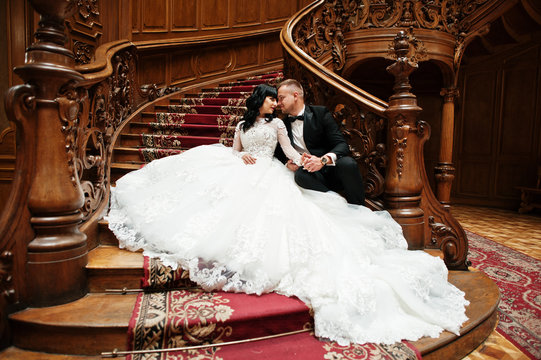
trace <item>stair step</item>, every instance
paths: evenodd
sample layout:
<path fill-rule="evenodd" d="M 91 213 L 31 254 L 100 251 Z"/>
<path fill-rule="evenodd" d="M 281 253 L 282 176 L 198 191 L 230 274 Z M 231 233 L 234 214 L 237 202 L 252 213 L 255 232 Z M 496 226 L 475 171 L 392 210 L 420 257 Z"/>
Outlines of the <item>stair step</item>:
<path fill-rule="evenodd" d="M 222 83 L 218 85 L 219 87 L 236 86 L 256 85 L 263 84 L 272 84 L 276 82 L 276 78 L 262 78 L 258 79 L 251 79 L 239 80 L 231 82 L 226 83 Z"/>
<path fill-rule="evenodd" d="M 226 92 L 215 89 L 210 89 L 214 91 L 210 91 L 194 94 L 185 94 L 185 97 L 208 98 L 248 98 L 252 94 L 252 90 L 248 91 L 230 91 Z"/>
<path fill-rule="evenodd" d="M 208 105 L 229 106 L 245 106 L 246 99 L 242 98 L 239 99 L 235 98 L 201 98 L 191 97 L 189 98 L 171 99 L 170 103 L 174 105 L 178 105 L 182 104 L 187 105 Z"/>
<path fill-rule="evenodd" d="M 118 248 L 118 246 L 106 245 L 101 245 L 88 253 L 88 263 L 86 267 L 88 278 L 88 286 L 91 293 L 103 292 L 107 289 L 136 289 L 140 288 L 140 279 L 144 276 L 143 265 L 143 256 L 141 252 L 134 252 Z"/>
<path fill-rule="evenodd" d="M 133 163 L 142 162 L 142 158 L 138 149 L 129 147 L 122 147 L 114 147 L 113 150 L 112 162 L 117 163 Z"/>
<path fill-rule="evenodd" d="M 209 93 L 218 92 L 231 92 L 235 93 L 240 92 L 253 92 L 253 89 L 257 86 L 255 85 L 241 85 L 237 86 L 220 86 L 212 88 L 205 88 L 201 90 L 202 93 L 209 92 Z"/>
<path fill-rule="evenodd" d="M 206 114 L 223 115 L 235 115 L 239 116 L 244 114 L 247 108 L 243 106 L 233 106 L 227 105 L 223 106 L 215 105 L 188 105 L 180 104 L 178 105 L 169 105 L 165 106 L 161 105 L 155 106 L 156 112 L 178 113 L 189 114 L 195 114 L 202 115 Z"/>
<path fill-rule="evenodd" d="M 115 184 L 118 179 L 128 173 L 134 170 L 140 169 L 145 163 L 140 160 L 136 161 L 125 162 L 113 163 L 111 165 L 111 184 Z M 118 244 L 115 237 L 115 242 L 110 244 L 114 245 Z"/>
<path fill-rule="evenodd" d="M 41 352 L 37 352 L 25 350 L 14 347 L 10 347 L 0 352 L 0 359 L 7 360 L 98 360 L 103 358 L 100 356 L 90 356 L 70 355 L 54 354 Z"/>
<path fill-rule="evenodd" d="M 147 136 L 173 135 L 180 136 L 202 137 L 204 138 L 208 137 L 219 138 L 223 135 L 229 137 L 234 136 L 235 127 L 233 126 L 205 125 L 207 124 L 165 124 L 151 123 L 150 126 L 155 130 L 159 130 L 160 134 L 155 135 L 150 132 L 144 134 Z M 143 145 L 142 140 L 142 134 L 134 133 L 126 133 L 120 135 L 118 146 L 121 147 L 140 147 Z"/>
<path fill-rule="evenodd" d="M 108 226 L 108 222 L 103 219 L 98 222 L 98 236 L 99 244 L 101 245 L 110 246 L 114 246 L 118 247 L 118 240 L 111 230 L 110 230 Z"/>
<path fill-rule="evenodd" d="M 440 257 L 438 258 L 444 259 L 443 251 L 439 249 L 424 249 L 424 251 L 431 255 L 435 257 Z"/>
<path fill-rule="evenodd" d="M 166 112 L 160 112 L 154 113 L 142 112 L 141 122 L 132 122 L 137 124 L 162 123 L 192 124 L 200 124 L 215 125 L 225 123 L 235 123 L 241 120 L 241 115 L 206 114 L 186 114 Z"/>
<path fill-rule="evenodd" d="M 13 314 L 9 316 L 13 333 L 13 345 L 21 349 L 54 353 L 59 354 L 97 355 L 104 351 L 110 351 L 114 349 L 126 349 L 126 334 L 137 295 L 133 294 L 121 295 L 89 294 L 83 298 L 67 304 L 43 308 L 29 308 Z"/>

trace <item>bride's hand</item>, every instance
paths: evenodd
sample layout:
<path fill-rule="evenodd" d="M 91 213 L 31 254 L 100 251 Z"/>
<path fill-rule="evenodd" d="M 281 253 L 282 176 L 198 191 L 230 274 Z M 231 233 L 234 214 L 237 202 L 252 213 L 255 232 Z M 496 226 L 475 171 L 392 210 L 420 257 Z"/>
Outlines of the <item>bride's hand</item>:
<path fill-rule="evenodd" d="M 295 164 L 292 160 L 288 160 L 286 164 L 286 167 L 290 170 L 294 172 L 298 170 L 299 166 Z"/>
<path fill-rule="evenodd" d="M 243 160 L 245 164 L 255 164 L 256 162 L 256 158 L 253 157 L 249 154 L 245 154 L 242 156 L 242 160 Z"/>

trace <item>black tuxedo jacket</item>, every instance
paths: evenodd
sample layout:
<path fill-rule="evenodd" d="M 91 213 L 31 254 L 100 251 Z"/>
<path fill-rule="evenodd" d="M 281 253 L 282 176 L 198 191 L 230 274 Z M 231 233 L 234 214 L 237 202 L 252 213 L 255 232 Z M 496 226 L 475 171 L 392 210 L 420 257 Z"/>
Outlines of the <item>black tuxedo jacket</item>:
<path fill-rule="evenodd" d="M 328 109 L 324 106 L 306 105 L 304 114 L 303 137 L 307 148 L 310 154 L 320 157 L 330 152 L 335 153 L 338 159 L 349 154 L 349 147 L 339 128 Z M 275 156 L 284 163 L 288 160 L 279 145 L 276 150 Z M 291 130 L 291 122 L 286 119 L 284 121 L 290 140 L 293 144 L 293 136 Z"/>

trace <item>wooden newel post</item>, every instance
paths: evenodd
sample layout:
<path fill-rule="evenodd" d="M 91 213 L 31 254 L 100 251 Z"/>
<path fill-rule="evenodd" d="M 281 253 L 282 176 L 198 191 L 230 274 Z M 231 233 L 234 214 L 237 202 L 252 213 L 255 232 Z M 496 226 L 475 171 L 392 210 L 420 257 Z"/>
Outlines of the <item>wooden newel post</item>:
<path fill-rule="evenodd" d="M 386 171 L 384 199 L 387 209 L 393 217 L 402 227 L 409 249 L 424 249 L 424 213 L 420 206 L 422 189 L 421 164 L 419 158 L 419 150 L 424 128 L 418 124 L 417 118 L 422 109 L 417 104 L 416 96 L 410 92 L 409 75 L 417 68 L 417 64 L 412 62 L 408 59 L 409 47 L 408 34 L 404 31 L 400 31 L 394 40 L 393 45 L 397 60 L 386 70 L 395 77 L 394 94 L 390 97 L 389 106 L 386 112 L 388 120 L 388 145 L 387 149 L 388 163 Z"/>
<path fill-rule="evenodd" d="M 81 74 L 74 70 L 75 63 L 73 53 L 65 47 L 64 19 L 72 15 L 77 8 L 76 1 L 66 0 L 31 0 L 32 5 L 41 16 L 38 29 L 35 34 L 36 41 L 26 51 L 26 60 L 24 65 L 16 68 L 15 72 L 27 83 L 35 88 L 35 109 L 37 121 L 34 134 L 36 154 L 35 170 L 28 198 L 28 206 L 32 215 L 31 222 L 36 237 L 28 244 L 26 283 L 28 287 L 28 298 L 31 306 L 45 306 L 67 302 L 82 296 L 86 293 L 86 278 L 84 270 L 87 260 L 86 236 L 78 230 L 83 217 L 80 210 L 85 199 L 79 182 L 76 162 L 75 145 L 77 133 L 77 119 L 79 107 L 73 86 L 82 79 Z"/>
<path fill-rule="evenodd" d="M 453 138 L 454 124 L 454 103 L 455 99 L 458 95 L 458 90 L 455 88 L 445 88 L 447 89 L 442 89 L 440 95 L 444 96 L 444 101 L 442 113 L 441 140 L 438 165 L 435 168 L 435 176 L 437 184 L 437 198 L 446 209 L 450 206 L 451 189 L 455 174 L 455 169 L 452 163 Z"/>

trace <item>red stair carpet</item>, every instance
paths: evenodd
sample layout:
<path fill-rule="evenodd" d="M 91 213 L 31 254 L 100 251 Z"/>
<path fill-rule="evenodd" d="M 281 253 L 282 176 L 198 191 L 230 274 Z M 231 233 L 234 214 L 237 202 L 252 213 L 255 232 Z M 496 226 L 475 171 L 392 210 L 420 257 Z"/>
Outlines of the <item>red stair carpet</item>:
<path fill-rule="evenodd" d="M 245 101 L 257 85 L 263 83 L 275 85 L 282 80 L 282 72 L 273 72 L 226 84 L 222 84 L 216 88 L 204 89 L 198 94 L 192 94 L 180 99 L 179 104 L 161 106 L 157 106 L 158 111 L 155 115 L 155 119 L 149 125 L 151 132 L 140 135 L 141 139 L 140 156 L 144 162 L 149 162 L 155 159 L 180 153 L 184 150 L 200 145 L 220 143 L 231 147 L 235 128 L 245 111 Z"/>
<path fill-rule="evenodd" d="M 211 347 L 179 351 L 133 354 L 126 359 L 135 360 L 195 359 L 208 360 L 236 360 L 261 359 L 276 360 L 299 359 L 345 360 L 368 359 L 394 360 L 401 359 L 406 360 L 421 359 L 420 355 L 414 347 L 405 341 L 391 345 L 366 344 L 360 345 L 341 346 L 334 342 L 317 339 L 311 330 L 313 326 L 310 309 L 300 300 L 272 293 L 260 296 L 237 293 L 215 292 L 205 292 L 189 281 L 186 271 L 179 269 L 173 271 L 156 260 L 145 257 L 145 276 L 141 281 L 147 291 L 139 294 L 128 331 L 128 350 L 154 350 L 212 344 Z M 229 342 L 262 337 L 271 337 L 267 339 L 230 345 L 220 345 Z M 272 339 L 274 335 L 303 330 L 308 331 Z M 187 290 L 166 290 L 183 286 L 190 288 Z"/>

